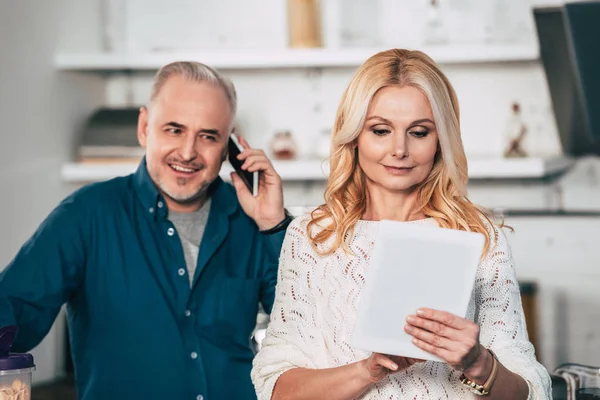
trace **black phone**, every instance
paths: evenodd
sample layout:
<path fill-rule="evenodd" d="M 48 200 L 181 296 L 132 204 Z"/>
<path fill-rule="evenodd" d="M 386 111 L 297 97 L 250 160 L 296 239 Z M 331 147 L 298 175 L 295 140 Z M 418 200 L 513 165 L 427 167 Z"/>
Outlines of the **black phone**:
<path fill-rule="evenodd" d="M 258 171 L 254 172 L 250 172 L 246 170 L 242 170 L 241 167 L 244 162 L 236 157 L 243 151 L 243 147 L 240 145 L 236 135 L 231 133 L 228 142 L 228 159 L 230 163 L 235 171 L 245 184 L 254 197 L 258 195 L 258 183 L 259 175 Z"/>

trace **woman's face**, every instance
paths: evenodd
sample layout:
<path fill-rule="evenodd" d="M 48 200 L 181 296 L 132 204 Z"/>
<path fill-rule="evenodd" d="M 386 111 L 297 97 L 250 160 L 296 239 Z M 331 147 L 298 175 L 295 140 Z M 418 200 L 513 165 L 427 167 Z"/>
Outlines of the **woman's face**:
<path fill-rule="evenodd" d="M 380 89 L 374 96 L 368 110 L 365 123 L 357 141 L 359 164 L 367 178 L 367 186 L 370 190 L 376 188 L 394 192 L 414 190 L 426 179 L 431 172 L 438 147 L 438 136 L 430 104 L 426 96 L 418 89 L 411 86 L 391 86 Z"/>

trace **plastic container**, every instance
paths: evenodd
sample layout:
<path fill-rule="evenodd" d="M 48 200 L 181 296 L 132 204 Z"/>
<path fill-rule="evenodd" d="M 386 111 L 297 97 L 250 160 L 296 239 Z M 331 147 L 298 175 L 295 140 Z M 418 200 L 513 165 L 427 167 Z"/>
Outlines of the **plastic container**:
<path fill-rule="evenodd" d="M 0 328 L 0 400 L 31 400 L 31 381 L 32 373 L 35 369 L 34 360 L 32 354 L 9 353 L 17 334 L 18 330 L 17 326 L 8 326 Z"/>

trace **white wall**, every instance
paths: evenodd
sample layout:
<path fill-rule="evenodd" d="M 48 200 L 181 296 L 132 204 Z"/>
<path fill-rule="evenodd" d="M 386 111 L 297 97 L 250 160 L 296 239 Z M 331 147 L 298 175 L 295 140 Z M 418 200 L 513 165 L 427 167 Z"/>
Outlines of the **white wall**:
<path fill-rule="evenodd" d="M 93 76 L 64 76 L 55 72 L 52 65 L 52 59 L 57 43 L 59 25 L 65 2 L 59 1 L 18 0 L 0 2 L 0 185 L 0 220 L 3 228 L 0 233 L 0 269 L 4 268 L 46 215 L 71 190 L 60 182 L 59 171 L 60 165 L 71 157 L 72 137 L 87 112 L 95 105 L 102 103 L 104 99 L 104 91 L 101 79 Z M 38 369 L 34 376 L 37 382 L 53 378 L 59 372 L 61 364 L 59 347 L 63 338 L 54 329 L 41 345 L 33 351 Z"/>
<path fill-rule="evenodd" d="M 592 217 L 508 217 L 506 223 L 514 228 L 515 232 L 508 235 L 514 255 L 519 280 L 532 280 L 539 284 L 538 302 L 539 344 L 537 351 L 542 363 L 548 367 L 553 368 L 563 363 L 572 362 L 600 366 L 600 271 L 598 267 L 600 259 L 598 252 L 598 232 L 600 232 L 600 216 Z"/>

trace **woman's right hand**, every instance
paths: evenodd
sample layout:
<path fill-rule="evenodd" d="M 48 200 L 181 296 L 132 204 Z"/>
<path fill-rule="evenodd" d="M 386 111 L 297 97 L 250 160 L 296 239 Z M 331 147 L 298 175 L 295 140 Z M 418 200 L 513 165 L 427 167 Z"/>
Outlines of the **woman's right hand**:
<path fill-rule="evenodd" d="M 423 362 L 426 360 L 395 356 L 389 356 L 378 353 L 373 353 L 370 357 L 360 362 L 361 367 L 368 373 L 369 380 L 375 384 L 385 378 L 388 374 L 402 371 L 419 362 Z"/>

